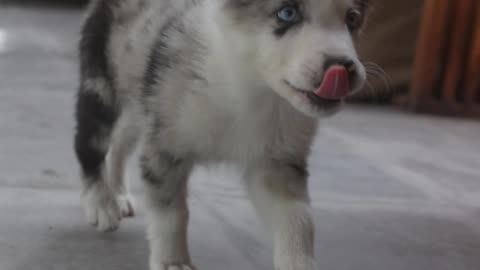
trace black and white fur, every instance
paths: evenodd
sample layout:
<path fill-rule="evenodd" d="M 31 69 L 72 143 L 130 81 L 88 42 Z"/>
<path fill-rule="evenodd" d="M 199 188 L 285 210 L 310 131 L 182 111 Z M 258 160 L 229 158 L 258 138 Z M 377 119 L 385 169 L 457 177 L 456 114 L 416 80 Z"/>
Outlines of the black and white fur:
<path fill-rule="evenodd" d="M 307 99 L 298 89 L 309 91 L 317 87 L 329 62 L 348 62 L 353 66 L 352 85 L 359 90 L 365 79 L 365 70 L 355 54 L 354 42 L 358 29 L 349 29 L 345 22 L 346 17 L 352 10 L 364 19 L 368 0 L 97 0 L 91 3 L 83 29 L 80 47 L 81 59 L 81 80 L 76 109 L 77 126 L 75 148 L 81 167 L 85 186 L 84 201 L 88 220 L 102 231 L 116 230 L 122 217 L 133 216 L 133 209 L 124 178 L 124 163 L 138 141 L 142 142 L 141 170 L 147 193 L 148 217 L 148 235 L 151 251 L 150 270 L 184 270 L 193 269 L 188 250 L 186 237 L 188 214 L 186 199 L 188 175 L 196 164 L 222 161 L 236 164 L 245 177 L 246 187 L 258 212 L 273 234 L 275 270 L 314 270 L 314 229 L 309 208 L 306 161 L 317 126 L 317 118 L 335 112 L 341 102 Z M 283 5 L 294 5 L 302 14 L 302 21 L 287 28 L 274 14 Z"/>

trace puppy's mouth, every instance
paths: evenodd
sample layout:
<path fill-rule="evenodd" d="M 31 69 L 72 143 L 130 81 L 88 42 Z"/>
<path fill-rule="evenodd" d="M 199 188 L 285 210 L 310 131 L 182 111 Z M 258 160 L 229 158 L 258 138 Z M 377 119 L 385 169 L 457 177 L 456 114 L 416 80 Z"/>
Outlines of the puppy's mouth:
<path fill-rule="evenodd" d="M 319 108 L 324 108 L 328 109 L 330 108 L 334 108 L 338 106 L 342 103 L 343 99 L 327 99 L 320 97 L 317 95 L 312 91 L 304 90 L 297 88 L 287 81 L 284 82 L 294 91 L 298 94 L 300 95 L 312 105 Z"/>
<path fill-rule="evenodd" d="M 286 85 L 298 94 L 302 95 L 308 102 L 316 107 L 325 108 L 327 109 L 334 108 L 340 105 L 345 97 L 350 93 L 350 85 L 349 74 L 345 67 L 338 65 L 333 65 L 325 73 L 324 77 L 319 87 L 314 90 L 306 90 L 295 87 L 292 83 L 285 79 L 284 81 Z"/>

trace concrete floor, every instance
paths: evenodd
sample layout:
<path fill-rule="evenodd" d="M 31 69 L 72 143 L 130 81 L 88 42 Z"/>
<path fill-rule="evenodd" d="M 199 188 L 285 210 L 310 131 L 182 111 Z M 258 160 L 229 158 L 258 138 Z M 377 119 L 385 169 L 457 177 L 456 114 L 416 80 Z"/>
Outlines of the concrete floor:
<path fill-rule="evenodd" d="M 311 159 L 311 191 L 317 230 L 316 250 L 319 269 L 340 270 L 480 270 L 480 122 L 415 116 L 383 108 L 352 107 L 323 123 Z M 72 151 L 72 107 L 77 80 L 76 76 L 75 51 L 80 15 L 78 11 L 68 10 L 25 9 L 0 7 L 0 270 L 128 270 L 147 269 L 147 245 L 144 235 L 144 215 L 137 169 L 130 170 L 137 202 L 138 216 L 123 223 L 120 231 L 114 234 L 99 234 L 85 223 L 80 205 L 78 171 Z M 211 172 L 199 168 L 192 179 L 190 203 L 192 210 L 190 240 L 193 259 L 200 270 L 218 270 L 271 269 L 271 247 L 239 184 L 238 177 L 226 169 Z"/>

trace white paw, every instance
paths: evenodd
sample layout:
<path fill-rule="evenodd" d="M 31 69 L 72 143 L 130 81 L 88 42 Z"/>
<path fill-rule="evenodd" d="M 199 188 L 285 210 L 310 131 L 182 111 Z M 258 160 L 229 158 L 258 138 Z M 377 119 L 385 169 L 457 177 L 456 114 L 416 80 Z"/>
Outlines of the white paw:
<path fill-rule="evenodd" d="M 119 205 L 122 216 L 123 217 L 127 218 L 129 217 L 133 217 L 135 214 L 133 205 L 132 200 L 128 195 L 120 195 L 116 197 Z"/>
<path fill-rule="evenodd" d="M 183 264 L 163 264 L 158 267 L 152 267 L 151 270 L 194 270 L 196 269 L 192 266 Z"/>
<path fill-rule="evenodd" d="M 316 264 L 314 259 L 307 256 L 299 255 L 301 256 L 296 256 L 293 258 L 286 256 L 282 256 L 276 263 L 275 269 L 278 270 L 315 270 L 317 269 Z"/>
<path fill-rule="evenodd" d="M 190 266 L 186 265 L 168 265 L 163 269 L 168 270 L 194 270 L 194 268 Z"/>
<path fill-rule="evenodd" d="M 118 229 L 122 217 L 129 217 L 134 215 L 132 204 L 126 196 L 116 194 L 103 183 L 99 182 L 94 184 L 87 189 L 84 194 L 84 202 L 87 221 L 94 226 L 100 231 L 107 232 L 114 231 Z"/>

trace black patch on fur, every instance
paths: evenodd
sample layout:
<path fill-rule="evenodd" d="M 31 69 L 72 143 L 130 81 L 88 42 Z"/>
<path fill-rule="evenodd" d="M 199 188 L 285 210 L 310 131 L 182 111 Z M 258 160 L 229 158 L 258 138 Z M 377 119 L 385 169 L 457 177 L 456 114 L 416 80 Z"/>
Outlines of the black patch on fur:
<path fill-rule="evenodd" d="M 144 181 L 150 185 L 153 186 L 160 186 L 162 185 L 164 181 L 160 177 L 160 180 L 151 169 L 147 167 L 143 166 L 142 167 L 142 173 L 141 173 L 143 181 Z"/>
<path fill-rule="evenodd" d="M 170 170 L 174 169 L 180 165 L 184 161 L 168 153 L 163 152 L 155 153 L 155 157 L 148 157 L 142 156 L 140 161 L 140 165 L 142 172 L 142 177 L 145 182 L 152 186 L 161 187 L 165 182 L 170 179 L 165 179 L 165 175 Z M 161 175 L 158 175 L 152 167 L 156 167 L 159 166 L 168 168 L 166 172 L 161 172 Z M 163 164 L 151 164 L 154 163 L 156 163 L 151 160 L 154 159 L 159 163 Z"/>
<path fill-rule="evenodd" d="M 116 114 L 114 108 L 104 103 L 100 96 L 93 92 L 81 91 L 78 96 L 76 107 L 76 114 L 77 126 L 75 138 L 75 150 L 85 178 L 94 181 L 98 180 L 101 176 L 101 171 L 107 150 L 102 148 L 100 145 L 108 140 L 116 118 Z"/>
<path fill-rule="evenodd" d="M 292 170 L 295 174 L 299 176 L 299 178 L 305 179 L 308 178 L 309 174 L 307 168 L 307 166 L 305 162 L 288 162 L 290 163 L 286 163 L 286 166 Z"/>
<path fill-rule="evenodd" d="M 109 66 L 107 58 L 107 52 L 113 17 L 112 11 L 108 4 L 108 1 L 104 0 L 99 0 L 91 15 L 87 20 L 82 30 L 82 37 L 80 42 L 81 74 L 82 80 L 89 78 L 95 78 L 99 77 L 104 78 L 111 82 L 111 78 Z"/>
<path fill-rule="evenodd" d="M 152 87 L 158 83 L 160 78 L 161 71 L 167 69 L 171 67 L 170 60 L 171 59 L 166 52 L 168 48 L 168 44 L 166 42 L 167 36 L 161 35 L 161 37 L 157 39 L 149 57 L 148 63 L 144 77 L 144 83 L 143 92 L 144 96 L 151 96 L 153 93 Z"/>
<path fill-rule="evenodd" d="M 92 12 L 86 21 L 82 30 L 82 37 L 79 45 L 81 68 L 80 68 L 82 84 L 78 93 L 76 107 L 76 119 L 77 123 L 75 139 L 75 151 L 83 172 L 84 178 L 90 181 L 96 181 L 100 180 L 102 168 L 107 150 L 101 145 L 107 145 L 116 117 L 113 98 L 114 94 L 112 75 L 107 56 L 108 45 L 112 27 L 113 13 L 109 4 L 112 4 L 107 0 L 98 0 L 93 8 Z M 86 84 L 88 80 L 94 81 L 101 80 L 105 82 L 104 88 L 100 89 L 87 89 L 84 87 L 93 87 Z M 108 101 L 101 97 L 109 97 Z"/>
<path fill-rule="evenodd" d="M 252 0 L 229 0 L 227 3 L 227 7 L 230 7 L 235 9 L 248 7 L 253 4 L 254 1 Z"/>
<path fill-rule="evenodd" d="M 286 34 L 289 30 L 302 24 L 303 20 L 304 19 L 299 19 L 299 21 L 294 23 L 291 23 L 277 22 L 278 26 L 279 25 L 278 27 L 274 29 L 274 35 L 278 38 L 280 38 Z"/>
<path fill-rule="evenodd" d="M 197 71 L 198 68 L 194 66 L 202 61 L 195 52 L 205 50 L 200 41 L 196 39 L 194 30 L 187 34 L 188 30 L 184 24 L 182 19 L 189 9 L 195 6 L 198 2 L 192 1 L 186 5 L 185 9 L 175 14 L 171 14 L 164 24 L 159 30 L 149 55 L 146 68 L 143 77 L 143 90 L 142 97 L 147 104 L 147 98 L 154 95 L 156 91 L 169 69 L 174 69 L 176 65 L 183 61 L 182 69 L 176 71 L 181 72 L 183 76 L 193 80 L 206 81 Z M 184 46 L 176 47 L 169 43 L 173 36 L 182 40 L 183 44 L 188 44 L 188 50 Z M 186 53 L 190 56 L 186 59 L 184 53 Z M 148 111 L 148 106 L 144 106 L 147 113 Z"/>
<path fill-rule="evenodd" d="M 294 173 L 297 177 L 301 179 L 305 179 L 309 177 L 309 173 L 307 169 L 307 162 L 301 159 L 297 159 L 293 157 L 289 157 L 291 158 L 278 159 L 274 159 L 273 161 L 275 165 L 283 168 L 287 168 Z"/>
<path fill-rule="evenodd" d="M 166 207 L 171 206 L 180 193 L 184 191 L 187 178 L 190 173 L 191 167 L 190 163 L 184 159 L 177 158 L 172 154 L 164 152 L 157 152 L 154 157 L 148 157 L 142 156 L 141 161 L 142 178 L 151 190 L 155 191 L 154 200 L 158 202 L 161 206 Z M 158 171 L 158 168 L 164 168 L 164 171 Z"/>
<path fill-rule="evenodd" d="M 298 12 L 297 16 L 298 16 L 296 20 L 291 22 L 286 22 L 279 19 L 277 13 L 278 15 L 279 10 L 275 11 L 275 16 L 277 16 L 277 20 L 276 22 L 278 26 L 276 27 L 274 31 L 274 35 L 279 38 L 283 36 L 292 28 L 301 24 L 304 19 L 303 17 L 302 10 L 300 7 L 300 4 L 296 1 L 284 1 L 282 4 L 281 8 L 283 8 L 287 6 L 292 7 Z"/>
<path fill-rule="evenodd" d="M 274 32 L 273 32 L 275 36 L 279 38 L 285 35 L 287 32 L 287 31 L 293 26 L 289 24 L 285 24 L 279 27 L 274 29 Z"/>
<path fill-rule="evenodd" d="M 162 71 L 171 67 L 171 63 L 172 55 L 169 54 L 168 33 L 172 27 L 176 19 L 173 17 L 160 29 L 159 34 L 154 44 L 150 53 L 146 70 L 144 76 L 143 83 L 144 85 L 143 89 L 143 93 L 144 97 L 152 96 L 153 92 L 152 87 L 159 82 Z"/>

